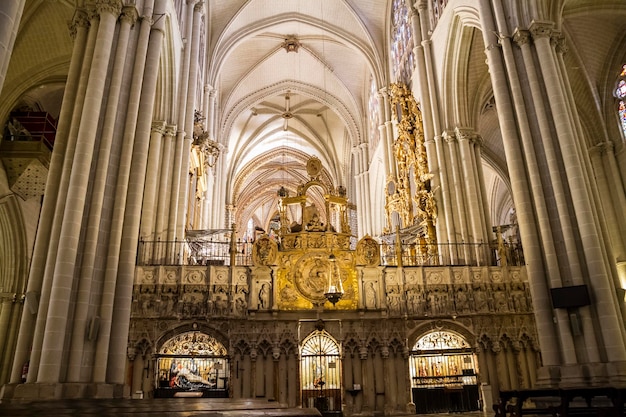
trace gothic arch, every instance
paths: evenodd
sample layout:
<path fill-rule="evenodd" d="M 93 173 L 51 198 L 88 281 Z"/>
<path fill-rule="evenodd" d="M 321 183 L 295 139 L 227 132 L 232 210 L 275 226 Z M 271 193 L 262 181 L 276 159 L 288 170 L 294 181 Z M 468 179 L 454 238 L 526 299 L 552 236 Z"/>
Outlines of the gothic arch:
<path fill-rule="evenodd" d="M 12 360 L 9 352 L 13 352 L 17 339 L 17 331 L 20 317 L 23 312 L 23 306 L 26 299 L 26 286 L 28 275 L 28 260 L 27 237 L 22 213 L 16 195 L 10 194 L 0 198 L 0 259 L 4 259 L 0 264 L 0 292 L 5 294 L 0 300 L 0 313 L 9 320 L 6 326 L 1 329 L 5 332 L 0 334 L 0 340 L 4 341 L 0 346 L 0 383 L 8 382 L 10 375 Z M 36 314 L 36 311 L 27 310 L 25 314 Z"/>

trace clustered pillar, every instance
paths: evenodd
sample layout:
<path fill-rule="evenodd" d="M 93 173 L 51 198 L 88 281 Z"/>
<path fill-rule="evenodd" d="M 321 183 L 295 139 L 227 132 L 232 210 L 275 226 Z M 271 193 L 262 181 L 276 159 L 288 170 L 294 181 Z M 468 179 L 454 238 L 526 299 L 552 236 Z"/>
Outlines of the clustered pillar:
<path fill-rule="evenodd" d="M 25 310 L 22 319 L 11 378 L 12 384 L 21 382 L 23 364 L 30 364 L 25 384 L 16 386 L 16 396 L 26 398 L 48 397 L 121 396 L 125 375 L 131 296 L 152 118 L 165 21 L 152 16 L 161 16 L 166 12 L 167 0 L 146 0 L 131 6 L 123 6 L 121 0 L 97 0 L 94 7 L 77 9 L 72 27 L 74 45 L 49 173 L 28 284 Z"/>

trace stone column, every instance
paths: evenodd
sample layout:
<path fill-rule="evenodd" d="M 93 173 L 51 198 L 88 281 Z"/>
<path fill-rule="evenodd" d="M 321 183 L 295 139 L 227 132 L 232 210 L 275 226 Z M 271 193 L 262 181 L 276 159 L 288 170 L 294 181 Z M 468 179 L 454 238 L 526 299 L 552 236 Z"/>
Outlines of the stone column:
<path fill-rule="evenodd" d="M 75 266 L 79 245 L 86 196 L 90 178 L 89 174 L 93 155 L 99 118 L 117 19 L 121 10 L 121 3 L 117 0 L 97 2 L 100 21 L 92 65 L 90 71 L 82 116 L 78 133 L 79 141 L 77 142 L 68 191 L 59 240 L 58 255 L 55 266 L 44 338 L 43 338 L 37 382 L 59 382 L 62 364 L 60 360 L 63 351 L 72 292 L 74 284 Z"/>
<path fill-rule="evenodd" d="M 540 338 L 544 362 L 545 366 L 558 365 L 560 361 L 560 356 L 556 333 L 552 319 L 552 307 L 545 276 L 542 249 L 540 245 L 540 238 L 537 233 L 533 202 L 530 196 L 522 152 L 519 146 L 520 140 L 517 134 L 517 127 L 515 115 L 511 103 L 510 93 L 507 87 L 509 83 L 503 67 L 502 56 L 495 33 L 496 29 L 494 25 L 488 0 L 479 0 L 479 8 L 482 33 L 486 47 L 487 62 L 491 76 L 495 99 L 498 110 L 498 117 L 502 133 L 503 143 L 512 186 L 513 198 L 516 204 L 516 210 L 520 223 L 520 231 L 522 238 L 527 267 L 535 313 L 537 329 Z"/>
<path fill-rule="evenodd" d="M 7 354 L 11 347 L 9 341 L 14 340 L 11 334 L 13 326 L 10 325 L 10 319 L 12 315 L 14 307 L 18 307 L 16 298 L 19 294 L 15 294 L 13 299 L 7 295 L 0 296 L 0 336 L 5 343 L 3 343 L 4 346 L 0 347 L 0 363 L 9 365 L 10 361 Z M 6 377 L 8 374 L 8 369 L 0 369 L 0 377 Z M 0 291 L 6 291 L 10 288 L 0 288 Z M 23 309 L 22 310 L 22 314 L 24 314 Z"/>
<path fill-rule="evenodd" d="M 196 103 L 198 71 L 199 72 L 198 58 L 200 47 L 200 39 L 201 19 L 204 12 L 204 2 L 200 0 L 193 8 L 193 27 L 191 35 L 187 42 L 191 41 L 190 56 L 189 74 L 185 106 L 186 106 L 184 123 L 183 127 L 186 134 L 183 141 L 182 156 L 180 171 L 180 183 L 177 214 L 176 235 L 178 239 L 183 239 L 187 223 L 189 187 L 188 175 L 189 171 L 189 162 L 191 147 L 193 141 L 194 113 Z M 190 3 L 194 3 L 198 0 L 191 0 Z"/>
<path fill-rule="evenodd" d="M 370 164 L 370 149 L 368 143 L 361 144 L 364 154 L 364 160 L 363 181 L 365 205 L 360 207 L 361 209 L 370 208 L 366 209 L 365 230 L 359 230 L 359 235 L 363 236 L 366 234 L 372 235 L 374 232 L 371 205 L 372 196 L 371 195 L 371 186 L 369 166 Z M 346 223 L 350 225 L 350 219 L 348 215 L 346 218 Z M 346 212 L 348 209 L 346 206 Z"/>
<path fill-rule="evenodd" d="M 571 201 L 580 235 L 583 249 L 582 255 L 577 253 L 571 257 L 584 256 L 592 290 L 595 296 L 595 307 L 599 321 L 603 324 L 600 328 L 609 362 L 626 362 L 626 346 L 623 322 L 616 317 L 622 313 L 617 311 L 611 276 L 612 272 L 606 263 L 601 238 L 602 234 L 595 222 L 596 218 L 590 202 L 591 195 L 588 190 L 582 166 L 583 162 L 577 150 L 577 146 L 574 140 L 576 136 L 568 112 L 565 93 L 562 89 L 561 78 L 550 42 L 552 23 L 534 21 L 529 28 L 534 40 L 539 64 L 542 74 L 563 160 L 569 161 L 564 167 L 571 195 Z"/>
<path fill-rule="evenodd" d="M 413 402 L 411 377 L 408 371 L 409 367 L 410 354 L 410 350 L 409 346 L 404 346 L 402 354 L 403 364 L 404 364 L 403 368 L 405 371 L 405 393 L 404 393 L 406 400 L 405 405 L 406 403 L 405 410 L 408 413 L 415 413 L 415 405 Z"/>
<path fill-rule="evenodd" d="M 375 398 L 371 398 L 369 394 L 375 390 L 371 389 L 373 381 L 369 381 L 369 372 L 371 367 L 368 363 L 368 348 L 364 345 L 365 341 L 361 341 L 362 345 L 359 349 L 359 357 L 361 364 L 361 384 L 363 397 L 363 401 L 362 405 L 361 412 L 366 413 L 373 411 L 371 405 L 374 402 Z"/>
<path fill-rule="evenodd" d="M 360 149 L 358 146 L 352 148 L 351 156 L 354 161 L 355 172 L 354 173 L 356 193 L 356 204 L 359 209 L 364 207 L 363 203 L 364 201 L 363 192 L 364 194 L 363 185 L 363 179 L 361 162 L 360 153 Z M 358 225 L 359 231 L 365 231 L 364 222 L 365 224 L 364 216 L 359 216 L 358 221 Z"/>
<path fill-rule="evenodd" d="M 394 411 L 397 401 L 397 386 L 393 377 L 395 375 L 393 362 L 389 357 L 389 346 L 383 346 L 381 349 L 381 354 L 385 392 L 384 403 L 384 411 L 386 415 Z M 408 366 L 404 371 L 408 373 Z"/>
<path fill-rule="evenodd" d="M 17 34 L 24 7 L 26 0 L 15 0 L 0 3 L 0 28 L 3 28 L 0 32 L 0 92 L 2 89 L 8 68 L 14 44 Z"/>
<path fill-rule="evenodd" d="M 81 52 L 82 60 L 77 75 L 77 83 L 73 102 L 68 105 L 67 124 L 63 130 L 62 135 L 57 131 L 55 146 L 57 152 L 53 152 L 51 164 L 51 174 L 54 170 L 52 164 L 55 160 L 55 156 L 60 155 L 58 176 L 49 174 L 46 189 L 48 194 L 48 182 L 53 184 L 49 187 L 57 192 L 51 196 L 51 204 L 55 207 L 50 207 L 52 223 L 49 230 L 45 227 L 47 222 L 43 222 L 38 231 L 38 236 L 44 241 L 42 250 L 47 251 L 42 263 L 36 266 L 46 266 L 40 273 L 36 267 L 31 273 L 37 279 L 41 276 L 42 283 L 38 306 L 39 310 L 32 345 L 29 373 L 27 382 L 36 382 L 41 354 L 41 345 L 43 340 L 52 284 L 52 278 L 56 262 L 59 239 L 66 199 L 57 197 L 67 195 L 71 170 L 75 151 L 79 125 L 81 120 L 86 91 L 97 37 L 99 22 L 99 17 L 95 10 L 89 10 L 89 28 L 86 44 Z M 41 217 L 45 215 L 46 201 L 44 200 Z M 31 299 L 38 300 L 36 291 Z M 36 252 L 32 258 L 35 260 Z"/>
<path fill-rule="evenodd" d="M 167 211 L 169 207 L 169 184 L 171 184 L 172 164 L 172 150 L 174 140 L 175 141 L 176 125 L 166 125 L 163 139 L 159 170 L 159 182 L 157 204 L 157 210 L 155 222 L 155 239 L 162 242 L 161 246 L 163 246 L 167 238 L 167 230 L 166 230 L 168 215 Z M 154 253 L 155 259 L 161 259 L 165 252 L 162 247 L 154 250 L 161 253 Z"/>
<path fill-rule="evenodd" d="M 491 388 L 491 383 L 489 374 L 488 357 L 487 358 L 488 352 L 480 343 L 475 347 L 475 352 L 477 357 L 478 363 L 477 375 L 477 382 L 479 386 L 483 403 L 483 411 L 491 411 L 493 403 L 494 403 Z"/>
<path fill-rule="evenodd" d="M 432 132 L 430 137 L 426 137 L 426 141 L 434 139 L 434 146 L 426 147 L 431 171 L 438 179 L 441 186 L 436 196 L 439 208 L 438 212 L 437 230 L 439 243 L 451 243 L 456 242 L 452 200 L 451 189 L 449 178 L 450 174 L 446 160 L 442 136 L 441 118 L 439 112 L 439 106 L 432 52 L 432 42 L 429 38 L 430 20 L 429 22 L 428 3 L 422 0 L 417 3 L 421 33 L 421 43 L 423 51 L 425 75 L 427 84 L 421 88 L 428 92 L 430 99 L 429 103 L 432 122 Z M 450 258 L 455 261 L 456 255 L 450 251 Z M 452 246 L 449 247 L 452 252 Z"/>
<path fill-rule="evenodd" d="M 485 184 L 486 184 L 482 167 L 482 151 L 481 151 L 483 140 L 480 135 L 476 135 L 474 139 L 474 150 L 475 154 L 474 161 L 476 161 L 475 172 L 476 181 L 480 186 L 480 197 L 482 201 L 484 219 L 483 232 L 486 238 L 484 242 L 489 243 L 493 234 L 491 227 L 492 223 L 488 204 L 489 200 L 487 194 Z"/>
<path fill-rule="evenodd" d="M 465 206 L 467 207 L 471 230 L 469 243 L 481 243 L 488 242 L 487 236 L 482 235 L 485 228 L 482 220 L 486 211 L 485 207 L 481 205 L 480 190 L 481 184 L 477 183 L 478 179 L 477 173 L 475 169 L 476 162 L 474 158 L 476 153 L 473 150 L 475 134 L 470 130 L 456 128 L 456 135 L 459 141 L 459 147 L 460 153 L 462 174 L 465 179 L 465 183 L 467 200 Z M 476 258 L 479 265 L 483 265 L 488 264 L 487 260 L 480 251 L 480 248 L 477 246 Z"/>
<path fill-rule="evenodd" d="M 72 322 L 72 335 L 67 377 L 68 381 L 81 381 L 90 373 L 87 369 L 81 376 L 81 369 L 89 368 L 92 364 L 91 358 L 84 350 L 92 350 L 91 346 L 85 346 L 86 340 L 93 343 L 96 337 L 99 318 L 92 304 L 92 298 L 99 298 L 101 294 L 101 279 L 94 279 L 97 250 L 101 243 L 100 224 L 105 196 L 107 179 L 109 171 L 111 151 L 121 92 L 129 38 L 132 25 L 136 22 L 138 16 L 136 8 L 126 5 L 122 10 L 119 32 L 117 40 L 116 54 L 113 61 L 114 65 L 108 90 L 108 98 L 100 140 L 95 178 L 92 182 L 92 189 L 86 237 L 84 239 L 82 261 L 77 301 Z"/>
<path fill-rule="evenodd" d="M 435 123 L 433 113 L 433 97 L 429 88 L 428 74 L 432 69 L 426 61 L 426 54 L 425 49 L 430 47 L 427 30 L 423 30 L 421 20 L 423 14 L 425 20 L 428 13 L 427 4 L 419 1 L 418 10 L 412 7 L 410 9 L 410 18 L 414 42 L 414 53 L 416 64 L 414 76 L 419 87 L 419 99 L 420 107 L 423 117 L 423 125 L 426 151 L 428 160 L 429 170 L 434 176 L 431 180 L 431 188 L 434 192 L 435 200 L 439 202 L 440 207 L 443 207 L 442 174 L 438 159 L 437 150 L 434 140 L 435 132 Z M 446 223 L 442 210 L 439 219 L 436 224 L 436 231 L 439 242 L 448 242 L 448 237 Z"/>
<path fill-rule="evenodd" d="M 159 181 L 159 174 L 163 169 L 163 161 L 161 157 L 161 151 L 164 146 L 164 138 L 166 131 L 166 121 L 154 121 L 152 125 L 148 155 L 148 160 L 145 183 L 143 208 L 141 215 L 142 216 L 140 234 L 140 239 L 152 240 L 156 240 L 155 226 L 156 216 L 156 211 L 158 195 L 157 189 Z M 166 136 L 165 142 L 170 142 Z"/>
<path fill-rule="evenodd" d="M 251 398 L 256 398 L 257 374 L 257 350 L 254 346 L 250 352 L 250 361 L 251 365 L 250 376 L 250 380 L 248 381 L 250 385 L 250 394 Z"/>
<path fill-rule="evenodd" d="M 280 377 L 279 379 L 280 373 L 280 364 L 281 352 L 279 346 L 274 346 L 272 349 L 273 371 L 273 397 L 274 401 L 280 401 Z"/>
<path fill-rule="evenodd" d="M 616 288 L 623 288 L 622 282 L 626 281 L 626 271 L 624 263 L 626 250 L 624 246 L 623 235 L 620 231 L 625 230 L 622 226 L 623 221 L 623 217 L 618 214 L 619 208 L 626 207 L 626 203 L 622 198 L 623 194 L 620 191 L 621 184 L 616 184 L 615 178 L 616 170 L 613 149 L 613 142 L 602 142 L 591 148 L 589 152 L 594 171 L 599 193 L 606 198 L 602 203 L 609 236 L 611 240 L 612 253 L 617 261 L 617 277 L 615 277 L 614 284 Z M 622 318 L 625 319 L 624 314 L 624 307 L 622 303 Z"/>
<path fill-rule="evenodd" d="M 74 45 L 63 100 L 61 107 L 55 143 L 56 152 L 52 152 L 50 165 L 33 253 L 27 288 L 26 307 L 22 316 L 10 382 L 15 383 L 20 382 L 21 378 L 22 365 L 27 361 L 33 341 L 33 334 L 39 306 L 38 296 L 42 290 L 50 234 L 52 230 L 54 213 L 58 197 L 65 150 L 68 144 L 68 134 L 79 82 L 85 48 L 87 42 L 88 22 L 86 13 L 78 11 L 75 15 L 72 27 L 74 35 Z M 37 372 L 29 372 L 32 376 Z"/>
<path fill-rule="evenodd" d="M 221 145 L 220 146 L 220 157 L 217 162 L 216 167 L 216 184 L 212 198 L 213 212 L 212 210 L 213 223 L 212 228 L 222 228 L 231 222 L 226 222 L 225 213 L 225 204 L 226 200 L 225 191 L 225 181 L 221 180 L 227 177 L 227 167 L 225 161 L 226 160 L 227 148 Z"/>
<path fill-rule="evenodd" d="M 146 64 L 146 58 L 151 29 L 154 0 L 148 0 L 144 5 L 141 18 L 133 67 L 130 89 L 128 96 L 128 104 L 118 171 L 116 189 L 107 255 L 106 268 L 104 278 L 102 298 L 100 308 L 100 333 L 96 347 L 93 377 L 94 382 L 106 382 L 106 378 L 113 305 L 115 300 L 115 289 L 117 284 L 124 219 L 124 212 L 126 204 L 133 151 L 135 145 L 137 120 L 139 113 L 141 92 Z M 119 375 L 123 376 L 124 372 L 122 367 Z"/>
<path fill-rule="evenodd" d="M 174 153 L 174 163 L 173 165 L 170 204 L 170 214 L 168 226 L 168 241 L 182 238 L 177 232 L 178 217 L 185 215 L 178 212 L 180 206 L 179 201 L 181 183 L 186 185 L 187 175 L 182 170 L 183 159 L 189 157 L 183 153 L 185 136 L 193 132 L 185 132 L 186 126 L 187 99 L 190 80 L 189 74 L 190 70 L 193 28 L 193 19 L 194 7 L 198 0 L 187 0 L 185 15 L 185 27 L 186 31 L 184 37 L 187 41 L 182 56 L 182 62 L 181 77 L 179 81 L 178 94 L 176 106 L 178 110 L 177 121 L 178 129 Z"/>
<path fill-rule="evenodd" d="M 453 215 L 455 219 L 455 230 L 454 243 L 471 242 L 472 240 L 469 235 L 464 202 L 466 200 L 463 188 L 457 190 L 457 194 L 451 197 L 451 202 L 454 206 L 456 213 Z M 458 139 L 453 131 L 447 131 L 443 133 L 443 138 L 447 144 L 447 153 L 449 157 L 452 180 L 455 184 L 463 184 L 464 182 L 461 177 L 461 173 L 459 172 L 460 164 L 457 151 L 458 145 Z M 462 256 L 464 262 L 472 262 L 472 254 L 468 245 L 462 245 L 457 255 Z M 458 233 L 460 233 L 461 242 L 459 242 Z"/>
<path fill-rule="evenodd" d="M 381 135 L 381 143 L 383 147 L 385 166 L 385 173 L 392 176 L 394 179 L 396 176 L 396 167 L 393 149 L 393 144 L 394 136 L 393 127 L 391 119 L 391 111 L 389 101 L 389 94 L 386 88 L 382 88 L 381 91 L 381 96 L 382 100 L 379 101 L 379 104 L 384 127 L 384 135 Z"/>
<path fill-rule="evenodd" d="M 554 190 L 554 194 L 560 214 L 559 218 L 563 226 L 563 232 L 566 237 L 564 244 L 569 253 L 575 253 L 575 248 L 570 247 L 573 240 L 569 210 L 569 205 L 566 199 L 560 172 L 560 167 L 557 163 L 557 154 L 554 144 L 548 117 L 544 103 L 533 55 L 529 44 L 530 34 L 526 31 L 517 31 L 514 36 L 515 41 L 521 49 L 526 72 L 537 116 L 537 120 L 542 138 L 543 150 L 546 156 L 551 185 Z M 579 262 L 575 259 L 570 268 L 573 276 L 561 278 L 556 257 L 556 249 L 553 242 L 553 234 L 544 200 L 543 192 L 537 190 L 542 201 L 536 200 L 541 211 L 540 224 L 548 267 L 548 273 L 551 278 L 550 282 L 552 287 L 559 287 L 563 285 L 570 285 L 574 282 L 580 284 L 582 279 L 582 273 Z M 568 353 L 565 357 L 565 363 L 575 363 L 575 353 L 573 349 L 573 341 L 569 327 L 569 318 L 564 311 L 556 311 L 555 315 L 562 330 L 560 334 L 563 346 L 569 346 Z M 536 171 L 534 177 L 537 184 L 541 181 L 538 177 L 539 172 L 535 162 L 534 167 Z"/>
<path fill-rule="evenodd" d="M 108 363 L 103 357 L 99 358 L 108 365 L 106 377 L 108 383 L 122 384 L 126 358 L 126 348 L 129 330 L 133 283 L 135 271 L 135 263 L 147 163 L 147 158 L 157 84 L 159 65 L 164 34 L 165 19 L 158 19 L 152 26 L 144 66 L 142 87 L 130 171 L 127 198 L 124 213 L 123 229 L 121 237 L 117 278 L 115 289 L 109 287 L 108 295 L 113 295 L 114 299 L 108 298 L 102 316 L 110 320 L 106 327 L 110 332 L 110 337 L 100 337 L 98 348 L 100 355 L 108 354 Z M 154 15 L 158 16 L 166 12 L 167 0 L 155 0 Z M 106 376 L 100 372 L 99 377 Z"/>

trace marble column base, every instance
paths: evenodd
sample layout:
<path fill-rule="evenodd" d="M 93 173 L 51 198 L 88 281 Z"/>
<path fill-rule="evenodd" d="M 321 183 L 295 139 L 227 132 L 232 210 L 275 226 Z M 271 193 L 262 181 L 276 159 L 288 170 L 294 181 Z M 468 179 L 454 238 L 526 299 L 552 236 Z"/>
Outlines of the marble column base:
<path fill-rule="evenodd" d="M 558 366 L 542 366 L 537 371 L 537 377 L 534 388 L 554 388 L 558 387 L 561 378 L 560 367 Z"/>
<path fill-rule="evenodd" d="M 622 388 L 626 387 L 626 362 L 623 361 L 619 362 L 614 362 L 606 364 L 606 369 L 608 376 L 610 385 L 616 387 Z"/>

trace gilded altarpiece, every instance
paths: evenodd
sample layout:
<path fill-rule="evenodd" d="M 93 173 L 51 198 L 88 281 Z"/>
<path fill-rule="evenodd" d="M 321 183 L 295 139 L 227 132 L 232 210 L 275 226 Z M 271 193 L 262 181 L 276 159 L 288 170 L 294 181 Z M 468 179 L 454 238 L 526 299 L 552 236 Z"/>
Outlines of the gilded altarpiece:
<path fill-rule="evenodd" d="M 390 99 L 392 114 L 397 123 L 397 136 L 393 142 L 393 151 L 396 164 L 395 175 L 391 173 L 387 179 L 386 201 L 387 233 L 395 232 L 391 228 L 394 223 L 392 219 L 394 213 L 398 215 L 400 222 L 397 226 L 402 229 L 417 226 L 423 229 L 419 232 L 429 244 L 436 244 L 436 232 L 434 227 L 437 216 L 436 202 L 431 187 L 430 179 L 434 176 L 429 172 L 421 112 L 410 90 L 404 84 L 398 83 L 390 85 Z"/>

